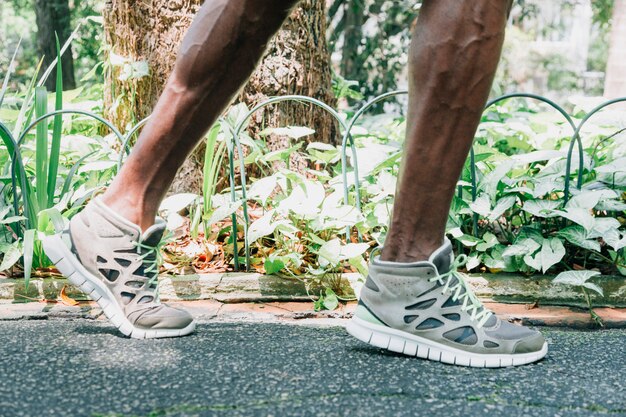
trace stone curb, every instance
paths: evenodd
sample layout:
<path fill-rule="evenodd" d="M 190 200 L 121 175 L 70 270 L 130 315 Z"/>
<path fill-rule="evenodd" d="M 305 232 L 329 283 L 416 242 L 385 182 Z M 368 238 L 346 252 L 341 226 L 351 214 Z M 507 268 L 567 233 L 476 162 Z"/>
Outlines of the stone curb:
<path fill-rule="evenodd" d="M 160 280 L 160 292 L 162 301 L 214 300 L 225 303 L 309 301 L 320 293 L 321 287 L 310 285 L 309 294 L 303 280 L 251 273 L 224 273 L 222 274 L 202 274 L 178 276 L 162 276 Z M 481 300 L 501 303 L 551 305 L 586 307 L 583 295 L 575 288 L 553 284 L 551 276 L 522 277 L 512 274 L 470 275 L 469 283 Z M 22 279 L 0 279 L 0 300 L 20 301 L 56 300 L 61 290 L 67 283 L 66 279 L 54 278 L 36 278 L 31 280 L 27 290 Z M 594 280 L 604 291 L 604 298 L 594 294 L 591 295 L 595 307 L 626 307 L 626 278 L 605 276 Z M 341 284 L 341 294 L 346 298 L 352 298 L 359 293 L 362 282 L 360 274 L 344 274 Z M 65 293 L 75 300 L 87 300 L 86 296 L 69 283 Z"/>
<path fill-rule="evenodd" d="M 199 323 L 234 322 L 276 323 L 331 326 L 343 326 L 356 310 L 356 302 L 341 304 L 335 311 L 314 311 L 312 302 L 267 302 L 225 303 L 215 300 L 199 300 L 197 301 L 176 301 L 169 304 L 185 309 L 190 312 Z M 599 329 L 598 325 L 585 310 L 574 307 L 551 306 L 537 307 L 533 305 L 509 304 L 486 302 L 485 305 L 503 319 L 529 326 L 565 327 L 579 329 Z M 0 321 L 78 319 L 107 321 L 97 303 L 91 302 L 82 302 L 77 306 L 67 306 L 60 303 L 31 302 L 27 303 L 15 303 L 5 300 L 0 300 Z M 598 308 L 596 312 L 603 320 L 604 328 L 626 328 L 626 309 Z"/>

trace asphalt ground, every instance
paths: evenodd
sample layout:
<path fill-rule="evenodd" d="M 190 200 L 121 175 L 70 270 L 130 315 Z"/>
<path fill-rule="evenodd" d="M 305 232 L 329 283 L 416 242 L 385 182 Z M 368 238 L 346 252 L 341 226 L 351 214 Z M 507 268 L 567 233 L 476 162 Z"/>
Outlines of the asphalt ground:
<path fill-rule="evenodd" d="M 202 323 L 193 335 L 180 339 L 134 340 L 122 337 L 108 324 L 96 320 L 74 319 L 0 321 L 0 416 L 371 416 L 626 416 L 626 330 L 585 331 L 542 329 L 550 344 L 550 353 L 541 363 L 516 368 L 490 369 L 462 368 L 381 351 L 353 339 L 340 327 L 312 327 L 288 324 Z"/>

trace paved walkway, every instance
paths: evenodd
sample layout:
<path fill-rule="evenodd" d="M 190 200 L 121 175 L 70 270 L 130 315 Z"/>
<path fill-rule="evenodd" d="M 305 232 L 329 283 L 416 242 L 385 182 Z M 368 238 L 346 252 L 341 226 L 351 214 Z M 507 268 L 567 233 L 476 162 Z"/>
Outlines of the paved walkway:
<path fill-rule="evenodd" d="M 582 331 L 545 329 L 545 333 L 551 344 L 549 356 L 542 363 L 523 367 L 492 370 L 460 368 L 382 352 L 349 337 L 341 327 L 310 326 L 270 323 L 202 323 L 194 335 L 179 339 L 140 341 L 120 337 L 109 324 L 98 320 L 53 318 L 46 320 L 18 320 L 0 321 L 0 416 L 267 416 L 552 416 L 626 416 L 626 330 Z"/>

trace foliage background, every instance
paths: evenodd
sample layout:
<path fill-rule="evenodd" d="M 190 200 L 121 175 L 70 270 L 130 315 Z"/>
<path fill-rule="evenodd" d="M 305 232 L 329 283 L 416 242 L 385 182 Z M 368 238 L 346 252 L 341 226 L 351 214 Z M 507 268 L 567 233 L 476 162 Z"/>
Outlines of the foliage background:
<path fill-rule="evenodd" d="M 177 239 L 167 247 L 165 267 L 174 272 L 227 270 L 233 267 L 234 245 L 250 244 L 253 268 L 263 272 L 332 281 L 339 271 L 365 271 L 363 255 L 371 245 L 384 242 L 400 159 L 404 128 L 401 106 L 386 104 L 362 119 L 355 129 L 362 186 L 360 197 L 349 187 L 349 203 L 344 205 L 339 147 L 315 142 L 304 147 L 303 142 L 314 133 L 306 127 L 289 126 L 278 132 L 291 138 L 294 145 L 286 149 L 270 150 L 264 138 L 277 132 L 265 129 L 253 138 L 245 134 L 240 138 L 246 150 L 245 165 L 261 174 L 251 180 L 249 211 L 252 221 L 247 238 L 244 233 L 241 190 L 235 191 L 235 203 L 227 193 L 214 195 L 214 182 L 226 148 L 225 124 L 214 129 L 209 135 L 204 184 L 202 195 L 177 195 L 165 202 L 162 211 Z M 571 135 L 568 125 L 547 108 L 515 99 L 487 111 L 476 141 L 477 195 L 472 195 L 470 164 L 466 166 L 447 229 L 459 251 L 469 254 L 468 270 L 520 272 L 524 274 L 590 269 L 609 274 L 626 274 L 624 218 L 626 182 L 624 170 L 626 154 L 623 112 L 605 111 L 582 132 L 584 154 L 573 158 L 584 157 L 583 190 L 567 203 L 563 195 L 565 154 Z M 419 12 L 419 2 L 360 0 L 330 2 L 330 43 L 333 53 L 335 91 L 344 117 L 348 118 L 369 97 L 404 86 L 409 30 Z M 570 64 L 567 57 L 525 47 L 539 38 L 559 37 L 564 25 L 537 24 L 540 10 L 536 1 L 516 1 L 512 21 L 494 95 L 525 86 L 512 72 L 543 68 L 542 92 L 562 102 L 578 121 L 600 100 L 579 95 L 598 96 L 599 84 L 582 84 L 578 81 L 605 69 L 612 1 L 592 2 L 594 16 L 587 62 Z M 66 119 L 62 125 L 63 140 L 59 157 L 59 184 L 68 184 L 54 201 L 54 211 L 37 213 L 37 233 L 51 233 L 55 217 L 62 224 L 115 175 L 120 148 L 115 138 L 85 118 Z M 22 127 L 19 115 L 40 103 L 40 111 L 51 110 L 58 95 L 37 94 L 26 86 L 37 71 L 33 12 L 27 0 L 9 0 L 0 4 L 2 36 L 0 73 L 6 73 L 14 47 L 23 39 L 0 118 L 18 132 Z M 102 41 L 98 1 L 73 2 L 72 16 L 75 26 L 81 23 L 73 45 L 80 88 L 62 95 L 63 106 L 102 112 Z M 19 259 L 31 247 L 33 265 L 43 271 L 50 265 L 38 246 L 5 228 L 0 243 L 3 269 L 20 274 Z M 38 162 L 48 151 L 47 130 L 27 134 L 23 158 L 37 195 Z M 6 152 L 2 152 L 2 199 L 0 212 L 4 226 L 23 213 L 12 212 Z M 275 162 L 288 162 L 290 155 L 300 149 L 315 166 L 302 173 L 276 168 Z M 246 107 L 233 106 L 224 123 L 234 126 L 246 112 Z M 576 1 L 561 2 L 563 12 L 575 9 Z M 240 227 L 231 232 L 230 216 L 234 214 Z M 363 203 L 363 211 L 354 210 L 357 198 Z M 345 227 L 353 228 L 351 235 L 345 237 Z"/>

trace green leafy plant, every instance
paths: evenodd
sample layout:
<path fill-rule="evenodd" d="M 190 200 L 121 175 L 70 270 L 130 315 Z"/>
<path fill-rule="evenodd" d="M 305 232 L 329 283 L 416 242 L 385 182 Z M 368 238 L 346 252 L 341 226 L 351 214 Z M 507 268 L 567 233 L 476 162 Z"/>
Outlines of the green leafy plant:
<path fill-rule="evenodd" d="M 45 226 L 45 220 L 39 219 L 39 213 L 51 208 L 53 201 L 57 177 L 62 124 L 61 115 L 54 116 L 52 138 L 50 151 L 48 145 L 48 130 L 47 121 L 40 122 L 36 128 L 35 141 L 36 139 L 35 154 L 34 185 L 29 181 L 21 181 L 23 176 L 27 175 L 27 171 L 21 172 L 17 170 L 13 175 L 13 184 L 20 182 L 22 186 L 21 191 L 24 203 L 23 212 L 28 231 L 22 232 L 19 228 L 15 229 L 17 238 L 22 237 L 22 243 L 13 244 L 12 248 L 21 247 L 24 258 L 24 273 L 27 284 L 31 274 L 31 267 L 34 257 L 41 266 L 45 261 L 40 245 L 35 240 L 35 230 Z M 26 93 L 15 127 L 15 137 L 21 138 L 23 134 L 21 130 L 22 126 L 26 127 L 30 122 L 34 113 L 35 117 L 39 119 L 47 113 L 47 91 L 43 85 L 50 71 L 46 71 L 36 86 L 34 81 L 38 74 L 37 70 Z M 55 96 L 55 110 L 61 110 L 63 89 L 62 82 L 62 69 L 60 59 L 56 59 L 57 70 L 56 79 L 57 84 Z M 13 141 L 7 133 L 3 131 L 3 139 L 13 159 L 21 157 L 13 146 L 7 145 Z M 1 270 L 5 270 L 14 265 L 17 260 L 14 256 L 7 256 L 6 251 Z M 57 56 L 61 57 L 61 49 L 57 38 Z M 17 199 L 17 190 L 13 189 L 14 198 Z M 19 167 L 25 167 L 24 161 L 20 161 Z M 10 144 L 19 147 L 20 143 Z M 35 104 L 29 108 L 31 101 Z"/>
<path fill-rule="evenodd" d="M 564 194 L 566 153 L 570 138 L 566 125 L 538 107 L 512 101 L 487 112 L 474 148 L 474 159 L 466 164 L 450 214 L 446 230 L 457 246 L 457 251 L 468 254 L 467 271 L 539 273 L 556 273 L 576 267 L 599 268 L 606 273 L 624 273 L 624 250 L 626 239 L 622 216 L 626 207 L 623 193 L 626 186 L 619 122 L 604 119 L 601 125 L 589 125 L 583 133 L 583 155 L 573 154 L 573 161 L 583 158 L 581 189 L 571 186 L 568 200 Z M 392 210 L 405 127 L 403 119 L 388 115 L 366 117 L 352 132 L 357 148 L 360 189 L 358 197 L 350 171 L 345 191 L 341 169 L 341 149 L 333 145 L 318 143 L 307 144 L 304 155 L 317 167 L 299 172 L 273 167 L 276 162 L 288 162 L 290 155 L 304 148 L 298 143 L 285 150 L 269 152 L 261 141 L 252 144 L 246 135 L 240 141 L 249 149 L 244 164 L 274 169 L 272 173 L 250 181 L 247 197 L 252 220 L 247 235 L 252 265 L 257 271 L 305 280 L 310 288 L 320 285 L 332 289 L 336 297 L 343 297 L 336 277 L 345 271 L 368 273 L 364 258 L 367 249 L 375 242 L 383 244 Z M 311 131 L 304 128 L 281 128 L 280 132 L 296 140 L 306 137 Z M 217 194 L 211 198 L 225 208 L 231 202 L 229 195 Z M 240 225 L 243 221 L 240 205 L 234 212 Z M 578 174 L 575 162 L 570 177 L 575 182 Z M 361 201 L 362 211 L 355 209 L 357 198 Z M 345 236 L 346 226 L 355 234 Z M 351 171 L 355 164 L 348 153 Z M 242 196 L 235 192 L 237 204 Z M 348 204 L 343 200 L 347 190 Z"/>
<path fill-rule="evenodd" d="M 339 305 L 339 299 L 335 293 L 332 289 L 327 287 L 325 290 L 321 291 L 319 297 L 314 303 L 314 307 L 315 311 L 328 310 L 335 310 Z"/>
<path fill-rule="evenodd" d="M 247 168 L 255 167 L 260 176 L 248 179 L 246 202 L 240 185 L 219 189 L 224 165 L 234 150 L 230 134 L 249 112 L 245 105 L 236 105 L 207 135 L 202 195 L 183 194 L 170 197 L 161 205 L 171 229 L 185 224 L 188 215 L 190 237 L 222 247 L 224 265 L 234 264 L 235 242 L 240 257 L 247 242 L 253 270 L 303 280 L 318 300 L 318 307 L 327 308 L 352 295 L 342 293 L 341 275 L 347 271 L 367 275 L 367 249 L 384 243 L 392 210 L 406 127 L 404 118 L 390 114 L 364 116 L 352 130 L 358 162 L 348 153 L 348 183 L 343 183 L 341 146 L 305 141 L 315 132 L 307 127 L 294 126 L 266 129 L 253 139 L 243 130 L 239 139 L 246 152 L 242 162 Z M 582 154 L 574 147 L 572 170 L 566 178 L 567 152 L 571 139 L 570 126 L 539 106 L 511 99 L 486 111 L 475 142 L 473 158 L 465 165 L 452 206 L 446 229 L 459 251 L 468 255 L 467 270 L 487 272 L 554 273 L 576 269 L 598 269 L 601 273 L 626 275 L 626 173 L 625 130 L 620 114 L 609 113 L 595 123 L 589 122 L 581 132 Z M 36 75 L 18 99 L 12 96 L 11 113 L 13 136 L 25 138 L 18 149 L 4 124 L 0 131 L 7 153 L 1 153 L 0 223 L 5 226 L 0 238 L 1 267 L 8 268 L 17 263 L 21 253 L 27 278 L 31 269 L 48 265 L 38 242 L 38 236 L 64 224 L 94 192 L 108 182 L 115 171 L 115 154 L 107 138 L 99 137 L 93 121 L 74 116 L 64 124 L 60 114 L 39 124 L 34 132 L 22 132 L 34 119 L 48 113 L 47 101 L 52 97 L 54 110 L 62 108 L 63 100 L 77 93 L 57 91 L 49 98 Z M 270 151 L 263 139 L 270 134 L 287 135 L 294 143 L 286 149 Z M 307 158 L 313 167 L 297 172 L 285 168 L 295 151 Z M 591 105 L 582 101 L 573 104 L 572 111 L 579 119 Z M 16 173 L 11 177 L 11 157 L 19 151 Z M 233 233 L 228 226 L 232 215 L 239 226 Z M 251 222 L 246 230 L 243 210 L 245 206 Z M 72 135 L 75 140 L 61 142 L 61 135 Z M 359 194 L 353 175 L 358 167 Z M 564 192 L 566 180 L 571 181 L 568 195 Z M 5 86 L 0 91 L 0 100 L 7 95 Z M 341 88 L 350 89 L 349 81 Z"/>
<path fill-rule="evenodd" d="M 552 283 L 571 286 L 580 289 L 584 296 L 586 301 L 591 318 L 600 326 L 603 327 L 603 323 L 601 317 L 597 315 L 593 309 L 593 307 L 589 291 L 592 291 L 603 297 L 603 289 L 596 284 L 588 281 L 601 273 L 597 271 L 580 270 L 578 271 L 566 271 L 558 274 Z"/>
<path fill-rule="evenodd" d="M 219 211 L 215 210 L 212 197 L 216 194 L 220 171 L 224 157 L 227 142 L 223 140 L 218 143 L 217 141 L 221 128 L 220 124 L 217 124 L 212 127 L 207 136 L 204 167 L 203 174 L 203 218 L 204 232 L 205 236 L 209 236 L 211 225 L 217 221 L 222 219 L 232 213 L 230 209 Z M 232 211 L 238 207 L 237 205 Z"/>
<path fill-rule="evenodd" d="M 40 234 L 47 234 L 63 227 L 68 218 L 79 209 L 92 192 L 102 186 L 102 180 L 111 177 L 116 158 L 110 156 L 112 150 L 106 151 L 107 145 L 91 138 L 92 146 L 78 146 L 82 154 L 74 153 L 72 145 L 62 150 L 62 136 L 64 132 L 64 122 L 61 114 L 54 115 L 50 126 L 48 115 L 48 93 L 43 85 L 56 67 L 56 89 L 53 95 L 54 99 L 53 112 L 62 110 L 64 100 L 61 57 L 72 40 L 73 36 L 61 47 L 57 38 L 57 60 L 39 77 L 41 61 L 20 100 L 12 100 L 19 103 L 15 115 L 12 135 L 4 124 L 0 135 L 9 156 L 4 160 L 3 171 L 10 179 L 2 188 L 2 203 L 6 204 L 3 224 L 10 225 L 12 234 L 4 234 L 4 242 L 0 244 L 0 253 L 4 254 L 0 270 L 6 270 L 14 266 L 21 256 L 25 280 L 29 281 L 33 268 L 44 268 L 51 265 L 43 252 L 39 238 Z M 99 152 L 101 157 L 110 157 L 106 167 L 90 168 L 85 159 Z M 79 119 L 73 127 L 76 134 L 85 126 Z M 34 131 L 27 130 L 34 120 L 39 120 Z M 7 90 L 3 87 L 0 97 L 4 97 Z M 91 120 L 90 132 L 95 131 Z M 15 256 L 19 250 L 20 256 Z"/>

